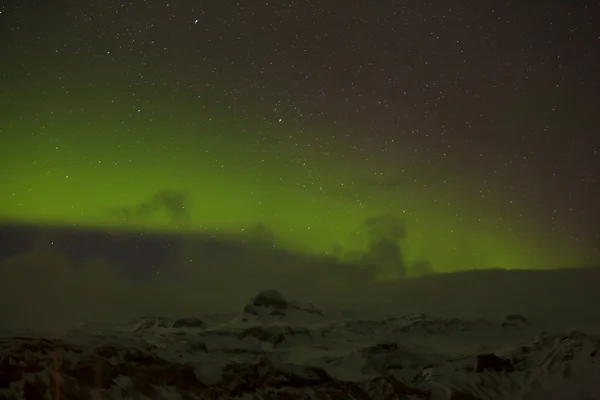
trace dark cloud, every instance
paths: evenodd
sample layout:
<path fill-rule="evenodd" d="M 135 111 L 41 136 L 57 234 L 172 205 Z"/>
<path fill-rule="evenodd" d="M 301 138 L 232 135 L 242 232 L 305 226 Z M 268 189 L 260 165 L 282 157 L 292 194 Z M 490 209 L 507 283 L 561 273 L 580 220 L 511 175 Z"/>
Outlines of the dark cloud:
<path fill-rule="evenodd" d="M 430 275 L 436 272 L 435 271 L 432 265 L 429 261 L 421 259 L 413 262 L 410 266 L 410 272 L 412 276 L 420 277 Z"/>
<path fill-rule="evenodd" d="M 295 298 L 304 298 L 310 292 L 313 300 L 325 300 L 331 297 L 330 289 L 335 286 L 338 294 L 346 291 L 345 287 L 356 287 L 361 279 L 349 272 L 349 268 L 333 258 L 319 257 L 289 252 L 260 244 L 260 240 L 271 240 L 272 236 L 265 226 L 258 223 L 252 236 L 260 245 L 240 241 L 236 238 L 219 238 L 206 235 L 154 236 L 148 233 L 138 234 L 134 241 L 131 234 L 113 234 L 97 232 L 84 232 L 65 234 L 48 233 L 46 237 L 53 237 L 53 241 L 43 240 L 39 245 L 0 261 L 0 322 L 10 325 L 41 326 L 59 326 L 87 320 L 122 321 L 142 315 L 164 314 L 185 316 L 194 315 L 209 310 L 224 311 L 244 303 L 247 299 L 266 287 L 275 287 Z M 131 279 L 133 263 L 137 279 Z M 169 242 L 169 252 L 162 247 Z M 74 251 L 81 257 L 71 257 Z"/>
<path fill-rule="evenodd" d="M 392 214 L 384 214 L 367 218 L 363 223 L 363 227 L 370 236 L 378 239 L 383 238 L 391 240 L 400 240 L 405 238 L 407 234 L 407 225 L 406 221 Z"/>
<path fill-rule="evenodd" d="M 402 242 L 407 237 L 408 231 L 406 220 L 391 214 L 381 214 L 381 215 L 370 217 L 363 221 L 361 234 L 367 238 L 367 246 L 365 251 L 353 254 L 351 258 L 356 262 L 371 271 L 374 280 L 385 280 L 403 278 L 408 275 L 410 267 L 406 261 L 401 248 Z M 426 261 L 418 263 L 417 267 L 422 269 Z"/>
<path fill-rule="evenodd" d="M 188 223 L 190 220 L 190 215 L 188 210 L 186 207 L 187 199 L 184 193 L 176 190 L 160 190 L 153 196 L 152 203 L 165 210 L 169 215 L 174 223 L 181 224 Z"/>
<path fill-rule="evenodd" d="M 65 326 L 84 321 L 120 322 L 144 315 L 166 315 L 176 317 L 196 316 L 208 311 L 240 311 L 246 301 L 264 288 L 276 288 L 290 298 L 337 306 L 344 304 L 397 312 L 425 312 L 468 317 L 532 311 L 550 314 L 557 310 L 569 314 L 569 307 L 583 307 L 588 300 L 600 296 L 593 285 L 588 285 L 600 270 L 539 272 L 498 270 L 434 276 L 430 263 L 425 260 L 406 262 L 401 245 L 411 232 L 403 219 L 387 214 L 367 218 L 359 230 L 368 243 L 363 251 L 331 257 L 290 252 L 276 246 L 277 238 L 265 224 L 259 223 L 245 230 L 245 236 L 227 237 L 199 234 L 114 233 L 76 229 L 31 227 L 30 233 L 34 239 L 17 241 L 30 244 L 0 261 L 0 326 L 22 326 L 40 328 Z M 375 282 L 382 278 L 401 277 L 392 282 Z M 560 303 L 571 295 L 568 305 Z M 431 275 L 423 278 L 408 277 Z"/>
<path fill-rule="evenodd" d="M 276 236 L 273 231 L 268 228 L 264 222 L 259 222 L 244 230 L 243 238 L 248 240 L 256 244 L 260 244 L 270 246 L 274 246 L 277 242 Z"/>
<path fill-rule="evenodd" d="M 393 313 L 420 312 L 466 318 L 483 317 L 494 318 L 517 312 L 538 318 L 578 318 L 583 315 L 598 318 L 598 311 L 589 305 L 600 303 L 600 293 L 597 288 L 600 270 L 512 271 L 494 270 L 430 276 L 424 278 L 402 279 L 391 282 L 373 283 L 369 277 L 369 271 L 331 258 L 302 255 L 274 249 L 237 245 L 232 242 L 212 240 L 190 240 L 189 260 L 179 260 L 179 267 L 184 274 L 185 280 L 168 273 L 155 274 L 143 280 L 130 280 L 101 258 L 86 259 L 81 266 L 75 267 L 62 252 L 51 246 L 39 246 L 27 252 L 12 256 L 0 262 L 0 327 L 17 326 L 40 329 L 69 326 L 83 321 L 121 322 L 145 315 L 162 315 L 176 317 L 199 316 L 206 312 L 240 311 L 250 298 L 264 288 L 278 288 L 287 298 L 313 302 L 335 308 L 348 308 L 371 313 Z"/>
<path fill-rule="evenodd" d="M 172 223 L 178 226 L 184 226 L 190 222 L 190 213 L 188 207 L 189 200 L 183 191 L 170 189 L 161 189 L 149 198 L 137 204 L 124 206 L 117 209 L 111 210 L 111 214 L 126 222 L 142 223 L 148 221 L 157 215 L 165 213 Z"/>
<path fill-rule="evenodd" d="M 385 279 L 405 278 L 407 272 L 398 241 L 383 237 L 379 237 L 372 240 L 367 251 L 361 258 L 359 262 L 375 272 L 374 279 L 380 280 Z"/>

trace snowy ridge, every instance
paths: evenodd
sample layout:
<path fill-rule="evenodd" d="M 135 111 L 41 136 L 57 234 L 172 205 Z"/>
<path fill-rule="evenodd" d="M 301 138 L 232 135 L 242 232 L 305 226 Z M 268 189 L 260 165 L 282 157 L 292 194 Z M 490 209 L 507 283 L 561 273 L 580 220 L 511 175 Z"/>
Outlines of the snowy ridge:
<path fill-rule="evenodd" d="M 277 290 L 259 292 L 244 308 L 241 314 L 224 322 L 214 323 L 201 317 L 173 319 L 162 317 L 144 317 L 124 326 L 105 327 L 84 325 L 57 338 L 25 334 L 13 335 L 3 334 L 0 338 L 0 399 L 123 399 L 284 399 L 337 400 L 416 399 L 443 400 L 600 399 L 600 354 L 600 337 L 578 331 L 544 333 L 522 315 L 511 315 L 500 321 L 449 319 L 420 314 L 411 314 L 374 319 L 338 319 L 311 304 L 288 301 Z"/>

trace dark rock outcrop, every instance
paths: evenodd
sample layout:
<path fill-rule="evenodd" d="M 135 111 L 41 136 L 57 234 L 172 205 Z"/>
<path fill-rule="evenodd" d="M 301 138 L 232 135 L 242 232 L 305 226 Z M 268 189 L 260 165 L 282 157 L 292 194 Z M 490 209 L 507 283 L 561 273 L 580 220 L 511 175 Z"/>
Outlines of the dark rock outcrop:
<path fill-rule="evenodd" d="M 528 319 L 522 315 L 518 314 L 513 314 L 505 317 L 501 324 L 502 328 L 507 329 L 517 329 L 525 327 L 529 325 Z"/>
<path fill-rule="evenodd" d="M 482 354 L 477 356 L 476 366 L 475 371 L 479 373 L 486 371 L 498 371 L 513 372 L 515 368 L 511 361 L 497 356 L 497 355 L 491 353 L 489 354 Z"/>
<path fill-rule="evenodd" d="M 286 300 L 284 296 L 279 291 L 271 289 L 267 289 L 262 291 L 250 300 L 250 302 L 244 307 L 244 313 L 247 314 L 256 316 L 260 314 L 262 310 L 268 310 L 268 313 L 272 316 L 276 316 L 283 317 L 288 311 L 293 310 L 316 315 L 323 315 L 321 311 L 316 308 L 312 303 L 303 303 Z"/>
<path fill-rule="evenodd" d="M 63 400 L 90 400 L 99 396 L 106 399 L 137 398 L 141 395 L 158 400 L 166 398 L 161 389 L 167 388 L 179 394 L 184 399 L 222 399 L 240 397 L 244 395 L 254 395 L 262 399 L 281 399 L 294 400 L 307 399 L 339 400 L 351 398 L 360 400 L 393 399 L 405 400 L 412 399 L 429 400 L 429 392 L 414 388 L 400 382 L 390 376 L 383 376 L 359 382 L 337 381 L 321 368 L 278 364 L 263 356 L 255 363 L 242 363 L 232 362 L 224 366 L 220 383 L 210 385 L 203 383 L 191 364 L 169 361 L 148 350 L 126 348 L 113 345 L 105 345 L 93 348 L 67 344 L 61 341 L 32 338 L 21 338 L 17 344 L 22 348 L 32 348 L 36 350 L 35 357 L 28 357 L 25 352 L 7 351 L 7 341 L 1 342 L 2 352 L 0 360 L 0 389 L 16 388 L 15 397 L 36 398 L 53 397 L 57 392 Z M 23 379 L 26 373 L 40 372 L 46 370 L 49 380 L 45 381 L 37 377 L 32 380 Z M 78 362 L 68 362 L 71 351 L 79 354 Z M 126 377 L 129 383 L 125 385 L 116 383 L 119 377 Z M 63 361 L 57 354 L 65 356 Z"/>
<path fill-rule="evenodd" d="M 172 327 L 175 328 L 203 328 L 205 327 L 205 323 L 201 320 L 198 318 L 182 318 L 176 320 L 172 323 Z"/>

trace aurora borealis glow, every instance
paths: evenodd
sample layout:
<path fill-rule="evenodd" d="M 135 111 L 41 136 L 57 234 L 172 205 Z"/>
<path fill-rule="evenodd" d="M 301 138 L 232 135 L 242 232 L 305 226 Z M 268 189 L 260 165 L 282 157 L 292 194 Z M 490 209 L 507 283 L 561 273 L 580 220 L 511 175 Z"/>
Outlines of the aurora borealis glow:
<path fill-rule="evenodd" d="M 351 6 L 337 14 L 335 4 L 319 8 L 293 2 L 270 6 L 199 5 L 186 1 L 171 5 L 93 1 L 90 5 L 4 6 L 0 15 L 2 53 L 0 107 L 0 219 L 7 224 L 44 224 L 75 229 L 198 232 L 240 237 L 262 223 L 283 249 L 347 258 L 369 247 L 363 221 L 386 214 L 400 218 L 407 229 L 400 245 L 406 263 L 427 260 L 436 272 L 481 268 L 540 268 L 591 265 L 600 261 L 597 221 L 597 131 L 591 104 L 598 104 L 598 80 L 592 73 L 599 62 L 584 51 L 565 59 L 548 56 L 563 51 L 562 42 L 542 42 L 525 50 L 499 50 L 514 30 L 525 38 L 544 29 L 544 21 L 530 24 L 517 5 L 465 10 L 456 5 L 451 11 L 405 4 Z M 591 48 L 589 32 L 583 29 L 570 37 L 583 48 Z M 563 32 L 585 14 L 580 10 L 556 29 Z M 486 26 L 494 12 L 513 25 Z M 406 18 L 406 27 L 394 31 L 397 18 Z M 558 18 L 560 10 L 550 9 L 551 18 Z M 447 24 L 435 24 L 444 14 Z"/>

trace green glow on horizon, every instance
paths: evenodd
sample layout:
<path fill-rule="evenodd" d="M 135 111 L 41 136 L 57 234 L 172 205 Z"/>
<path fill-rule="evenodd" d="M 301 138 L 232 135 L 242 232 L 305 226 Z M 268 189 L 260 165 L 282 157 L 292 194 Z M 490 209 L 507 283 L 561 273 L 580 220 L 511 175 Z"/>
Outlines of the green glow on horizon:
<path fill-rule="evenodd" d="M 339 149 L 339 143 L 332 145 L 326 158 L 315 149 L 305 147 L 298 151 L 289 151 L 290 145 L 268 137 L 257 141 L 257 135 L 243 133 L 239 125 L 213 122 L 205 115 L 197 126 L 140 115 L 137 129 L 105 116 L 94 120 L 67 113 L 49 115 L 42 121 L 24 121 L 12 124 L 9 133 L 0 138 L 1 157 L 0 168 L 3 172 L 0 200 L 0 220 L 27 223 L 40 223 L 154 231 L 220 232 L 235 235 L 261 221 L 288 249 L 329 255 L 337 245 L 343 254 L 365 248 L 367 241 L 360 227 L 366 218 L 386 213 L 397 215 L 406 219 L 409 236 L 402 242 L 402 251 L 408 261 L 429 260 L 438 273 L 473 268 L 530 268 L 563 266 L 582 259 L 576 248 L 551 249 L 541 245 L 544 238 L 533 239 L 534 228 L 508 230 L 506 219 L 493 224 L 476 222 L 477 216 L 469 214 L 472 207 L 458 193 L 454 196 L 456 205 L 450 209 L 434 204 L 435 189 L 426 192 L 408 184 L 394 193 L 371 192 L 359 182 L 363 177 L 383 175 L 385 160 L 365 160 Z M 176 225 L 170 216 L 160 210 L 137 220 L 124 220 L 114 211 L 147 201 L 160 190 L 175 190 L 185 194 L 188 221 Z M 261 130 L 255 126 L 246 129 Z"/>

